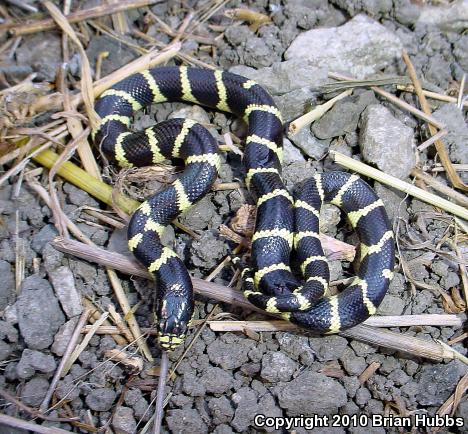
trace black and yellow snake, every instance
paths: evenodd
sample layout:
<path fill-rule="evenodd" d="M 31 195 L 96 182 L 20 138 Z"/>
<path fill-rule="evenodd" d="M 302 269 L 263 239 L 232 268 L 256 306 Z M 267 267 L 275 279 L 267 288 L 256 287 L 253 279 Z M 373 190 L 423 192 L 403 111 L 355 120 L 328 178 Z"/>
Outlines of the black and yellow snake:
<path fill-rule="evenodd" d="M 280 113 L 269 94 L 254 81 L 228 72 L 207 70 L 181 66 L 156 68 L 132 75 L 103 93 L 96 104 L 96 110 L 102 120 L 95 132 L 95 141 L 107 156 L 123 167 L 145 166 L 176 158 L 184 159 L 186 169 L 176 181 L 144 202 L 132 216 L 128 229 L 129 248 L 156 278 L 159 343 L 162 348 L 172 350 L 183 342 L 194 307 L 192 284 L 186 267 L 171 249 L 161 244 L 161 235 L 168 224 L 208 192 L 217 177 L 220 163 L 216 141 L 204 127 L 188 119 L 172 119 L 140 132 L 130 132 L 130 123 L 135 112 L 153 103 L 179 101 L 193 103 L 238 115 L 249 125 L 245 141 L 244 158 L 247 185 L 256 197 L 257 213 L 256 229 L 252 240 L 251 265 L 242 272 L 244 293 L 251 303 L 271 313 L 277 313 L 292 322 L 317 332 L 330 333 L 354 326 L 374 313 L 384 297 L 393 273 L 394 261 L 394 247 L 393 234 L 382 202 L 368 185 L 355 175 L 339 172 L 319 174 L 304 182 L 295 198 L 285 188 L 281 175 L 283 125 Z M 323 201 L 331 202 L 344 210 L 360 239 L 361 264 L 357 276 L 349 287 L 338 295 L 328 296 L 329 269 L 318 237 L 320 208 Z M 293 247 L 297 253 L 304 282 L 296 278 L 290 267 L 290 254 Z"/>

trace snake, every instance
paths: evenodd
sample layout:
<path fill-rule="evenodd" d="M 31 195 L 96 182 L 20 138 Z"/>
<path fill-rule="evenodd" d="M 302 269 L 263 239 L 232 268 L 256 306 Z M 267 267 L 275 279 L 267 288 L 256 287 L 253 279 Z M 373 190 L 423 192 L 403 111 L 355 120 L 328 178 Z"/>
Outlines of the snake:
<path fill-rule="evenodd" d="M 194 309 L 194 292 L 189 273 L 184 263 L 171 248 L 162 244 L 161 238 L 166 226 L 209 192 L 219 173 L 220 159 L 217 142 L 205 127 L 190 119 L 169 119 L 142 131 L 132 131 L 131 126 L 134 114 L 152 104 L 166 102 L 186 102 L 232 114 L 244 120 L 248 127 L 243 154 L 246 186 L 255 198 L 257 211 L 255 230 L 252 239 L 249 264 L 244 264 L 236 257 L 233 262 L 242 267 L 241 275 L 243 292 L 249 302 L 268 313 L 277 314 L 291 322 L 318 333 L 336 333 L 359 324 L 375 313 L 387 291 L 394 269 L 394 247 L 393 232 L 382 201 L 368 184 L 356 175 L 343 172 L 318 173 L 302 183 L 292 196 L 282 179 L 283 123 L 280 112 L 269 93 L 255 81 L 227 71 L 181 66 L 165 66 L 145 70 L 129 76 L 103 92 L 95 103 L 95 110 L 101 119 L 93 132 L 94 142 L 108 159 L 123 168 L 148 166 L 175 159 L 184 161 L 184 170 L 176 180 L 145 200 L 131 216 L 127 232 L 129 249 L 154 278 L 156 289 L 156 313 L 159 345 L 163 350 L 172 351 L 184 342 Z M 360 239 L 360 263 L 358 271 L 349 287 L 335 295 L 330 294 L 328 264 L 319 239 L 320 208 L 325 201 L 342 208 Z M 290 258 L 294 252 L 300 269 L 295 270 Z"/>

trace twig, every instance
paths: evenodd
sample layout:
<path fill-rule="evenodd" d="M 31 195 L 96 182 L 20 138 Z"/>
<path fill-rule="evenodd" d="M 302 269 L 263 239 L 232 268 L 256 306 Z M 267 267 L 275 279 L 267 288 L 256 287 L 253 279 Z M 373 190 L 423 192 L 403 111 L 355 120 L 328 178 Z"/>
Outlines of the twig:
<path fill-rule="evenodd" d="M 297 134 L 300 130 L 323 116 L 327 111 L 331 109 L 336 102 L 352 94 L 353 90 L 352 88 L 341 93 L 328 101 L 327 102 L 316 107 L 314 109 L 290 123 L 288 131 L 288 135 L 293 135 Z"/>
<path fill-rule="evenodd" d="M 468 192 L 468 185 L 465 185 L 453 167 L 445 145 L 441 140 L 436 140 L 434 143 L 441 162 L 446 169 L 448 177 L 454 187 Z M 406 51 L 403 49 L 402 56 L 404 61 L 407 66 L 409 74 L 415 88 L 416 93 L 419 99 L 422 110 L 426 115 L 431 116 L 431 110 L 424 94 L 415 69 Z M 429 123 L 428 126 L 431 135 L 435 135 L 437 132 L 434 127 L 434 124 Z M 442 129 L 436 125 L 439 129 Z"/>
<path fill-rule="evenodd" d="M 29 4 L 23 1 L 17 0 L 6 0 L 7 2 L 24 10 L 29 12 L 36 13 L 38 12 L 38 9 L 32 5 Z"/>
<path fill-rule="evenodd" d="M 447 134 L 447 130 L 440 130 L 438 133 L 432 136 L 428 139 L 419 145 L 417 146 L 417 150 L 421 152 L 422 151 L 426 149 L 434 143 L 435 143 L 435 141 L 440 139 Z"/>
<path fill-rule="evenodd" d="M 75 23 L 112 14 L 130 9 L 138 8 L 150 5 L 156 3 L 158 0 L 120 0 L 118 3 L 110 5 L 106 4 L 91 8 L 77 11 L 66 16 L 67 20 L 71 23 Z M 57 27 L 56 23 L 51 19 L 46 19 L 39 21 L 31 22 L 19 26 L 15 23 L 7 23 L 3 25 L 0 25 L 0 30 L 9 30 L 12 34 L 16 36 L 29 34 L 53 29 Z"/>
<path fill-rule="evenodd" d="M 466 73 L 464 73 L 461 80 L 460 87 L 457 99 L 457 107 L 461 110 L 464 103 L 463 99 L 464 97 L 464 92 L 466 77 Z"/>
<path fill-rule="evenodd" d="M 165 386 L 168 373 L 169 360 L 167 351 L 162 351 L 161 357 L 159 377 L 158 382 L 157 393 L 157 397 L 155 407 L 155 413 L 153 429 L 153 434 L 160 434 L 161 430 L 162 420 L 163 416 L 164 398 Z"/>
<path fill-rule="evenodd" d="M 334 151 L 330 151 L 331 158 L 338 164 L 376 180 L 381 183 L 385 184 L 397 189 L 417 198 L 418 199 L 445 210 L 466 220 L 468 220 L 468 210 L 436 195 L 425 191 L 415 186 L 390 175 L 385 174 L 381 171 L 338 152 Z"/>
<path fill-rule="evenodd" d="M 373 361 L 361 374 L 360 374 L 358 378 L 361 385 L 367 382 L 370 377 L 380 368 L 381 364 L 378 362 Z"/>
<path fill-rule="evenodd" d="M 25 421 L 14 417 L 3 414 L 0 414 L 0 425 L 4 425 L 12 427 L 26 430 L 31 431 L 35 433 L 42 434 L 69 434 L 69 431 L 54 427 L 52 428 Z"/>
<path fill-rule="evenodd" d="M 86 323 L 91 312 L 90 310 L 86 309 L 81 315 L 78 322 L 68 343 L 64 354 L 51 382 L 48 390 L 40 406 L 40 411 L 45 412 L 48 407 L 56 386 L 58 382 L 62 375 L 65 365 L 67 361 L 74 349 L 79 338 L 82 329 Z"/>
<path fill-rule="evenodd" d="M 464 195 L 456 191 L 427 174 L 420 169 L 416 167 L 411 170 L 411 175 L 421 180 L 435 190 L 447 196 L 466 208 L 468 208 L 468 198 Z"/>
<path fill-rule="evenodd" d="M 396 349 L 400 351 L 410 352 L 418 356 L 438 360 L 445 358 L 453 358 L 453 354 L 439 345 L 399 334 L 377 329 L 366 325 L 361 325 L 340 333 L 343 335 L 355 338 L 363 341 Z M 52 243 L 53 247 L 64 253 L 68 253 L 89 261 L 114 268 L 127 274 L 135 274 L 149 279 L 149 273 L 140 265 L 123 255 L 96 247 L 87 246 L 77 241 L 57 237 Z M 246 300 L 240 292 L 233 289 L 198 279 L 192 279 L 195 292 L 206 297 L 223 302 L 240 306 L 251 311 L 266 313 L 252 305 Z"/>

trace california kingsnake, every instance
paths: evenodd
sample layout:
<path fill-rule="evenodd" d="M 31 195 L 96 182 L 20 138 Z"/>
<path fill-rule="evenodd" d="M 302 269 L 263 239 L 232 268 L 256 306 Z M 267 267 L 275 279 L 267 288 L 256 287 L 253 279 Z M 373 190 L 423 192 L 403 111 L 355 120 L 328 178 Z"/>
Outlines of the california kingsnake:
<path fill-rule="evenodd" d="M 280 113 L 269 94 L 255 82 L 235 74 L 181 66 L 156 68 L 132 75 L 103 93 L 96 104 L 96 111 L 102 119 L 93 137 L 105 154 L 123 167 L 152 165 L 172 158 L 183 158 L 186 166 L 182 175 L 168 187 L 145 201 L 132 216 L 128 229 L 129 248 L 155 277 L 157 286 L 159 343 L 163 349 L 172 350 L 183 341 L 194 308 L 193 291 L 189 275 L 183 263 L 172 250 L 161 245 L 161 235 L 168 224 L 208 192 L 217 176 L 220 163 L 216 141 L 204 127 L 190 120 L 172 119 L 140 132 L 131 132 L 129 128 L 133 114 L 145 106 L 166 101 L 185 101 L 232 113 L 244 119 L 248 126 L 244 152 L 247 186 L 256 195 L 257 215 L 256 230 L 252 239 L 251 266 L 243 270 L 244 293 L 249 301 L 268 312 L 276 313 L 301 326 L 320 332 L 336 332 L 360 323 L 373 314 L 385 295 L 393 272 L 394 260 L 393 235 L 382 203 L 368 185 L 356 176 L 340 172 L 318 174 L 303 183 L 295 200 L 285 187 L 281 177 L 282 143 L 282 122 Z M 327 296 L 329 271 L 318 237 L 319 210 L 324 200 L 339 206 L 346 212 L 361 241 L 361 265 L 357 276 L 351 286 L 337 296 Z M 305 281 L 303 286 L 290 269 L 290 253 L 294 245 Z"/>

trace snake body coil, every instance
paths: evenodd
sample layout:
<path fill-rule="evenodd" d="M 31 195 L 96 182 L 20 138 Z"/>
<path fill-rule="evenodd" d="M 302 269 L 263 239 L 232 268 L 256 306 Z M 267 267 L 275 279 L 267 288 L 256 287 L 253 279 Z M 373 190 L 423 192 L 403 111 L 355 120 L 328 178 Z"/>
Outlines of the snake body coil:
<path fill-rule="evenodd" d="M 185 101 L 232 113 L 244 119 L 248 126 L 244 152 L 247 185 L 257 198 L 257 216 L 256 229 L 252 241 L 251 266 L 243 270 L 244 294 L 251 303 L 271 313 L 280 313 L 292 322 L 320 332 L 336 332 L 359 323 L 375 312 L 385 293 L 392 275 L 394 255 L 393 237 L 383 205 L 370 187 L 356 176 L 340 172 L 318 175 L 305 182 L 295 200 L 286 189 L 281 178 L 282 140 L 282 123 L 281 116 L 270 95 L 254 81 L 226 72 L 183 67 L 161 67 L 130 76 L 103 93 L 96 104 L 96 111 L 103 118 L 95 133 L 95 141 L 107 156 L 123 167 L 151 165 L 172 158 L 183 158 L 186 166 L 182 175 L 168 187 L 145 201 L 132 216 L 128 229 L 129 248 L 155 277 L 158 291 L 159 344 L 165 349 L 172 350 L 183 341 L 193 310 L 193 291 L 189 275 L 183 263 L 172 250 L 160 244 L 161 234 L 170 222 L 208 192 L 217 176 L 220 162 L 215 141 L 205 128 L 191 120 L 175 119 L 161 123 L 142 132 L 131 132 L 129 128 L 132 116 L 138 110 L 153 103 L 168 101 Z M 352 285 L 337 296 L 327 296 L 329 272 L 318 237 L 318 217 L 323 199 L 335 204 L 346 211 L 361 240 L 361 264 L 358 275 Z M 289 260 L 293 244 L 297 252 L 305 282 L 303 286 L 291 271 Z"/>

